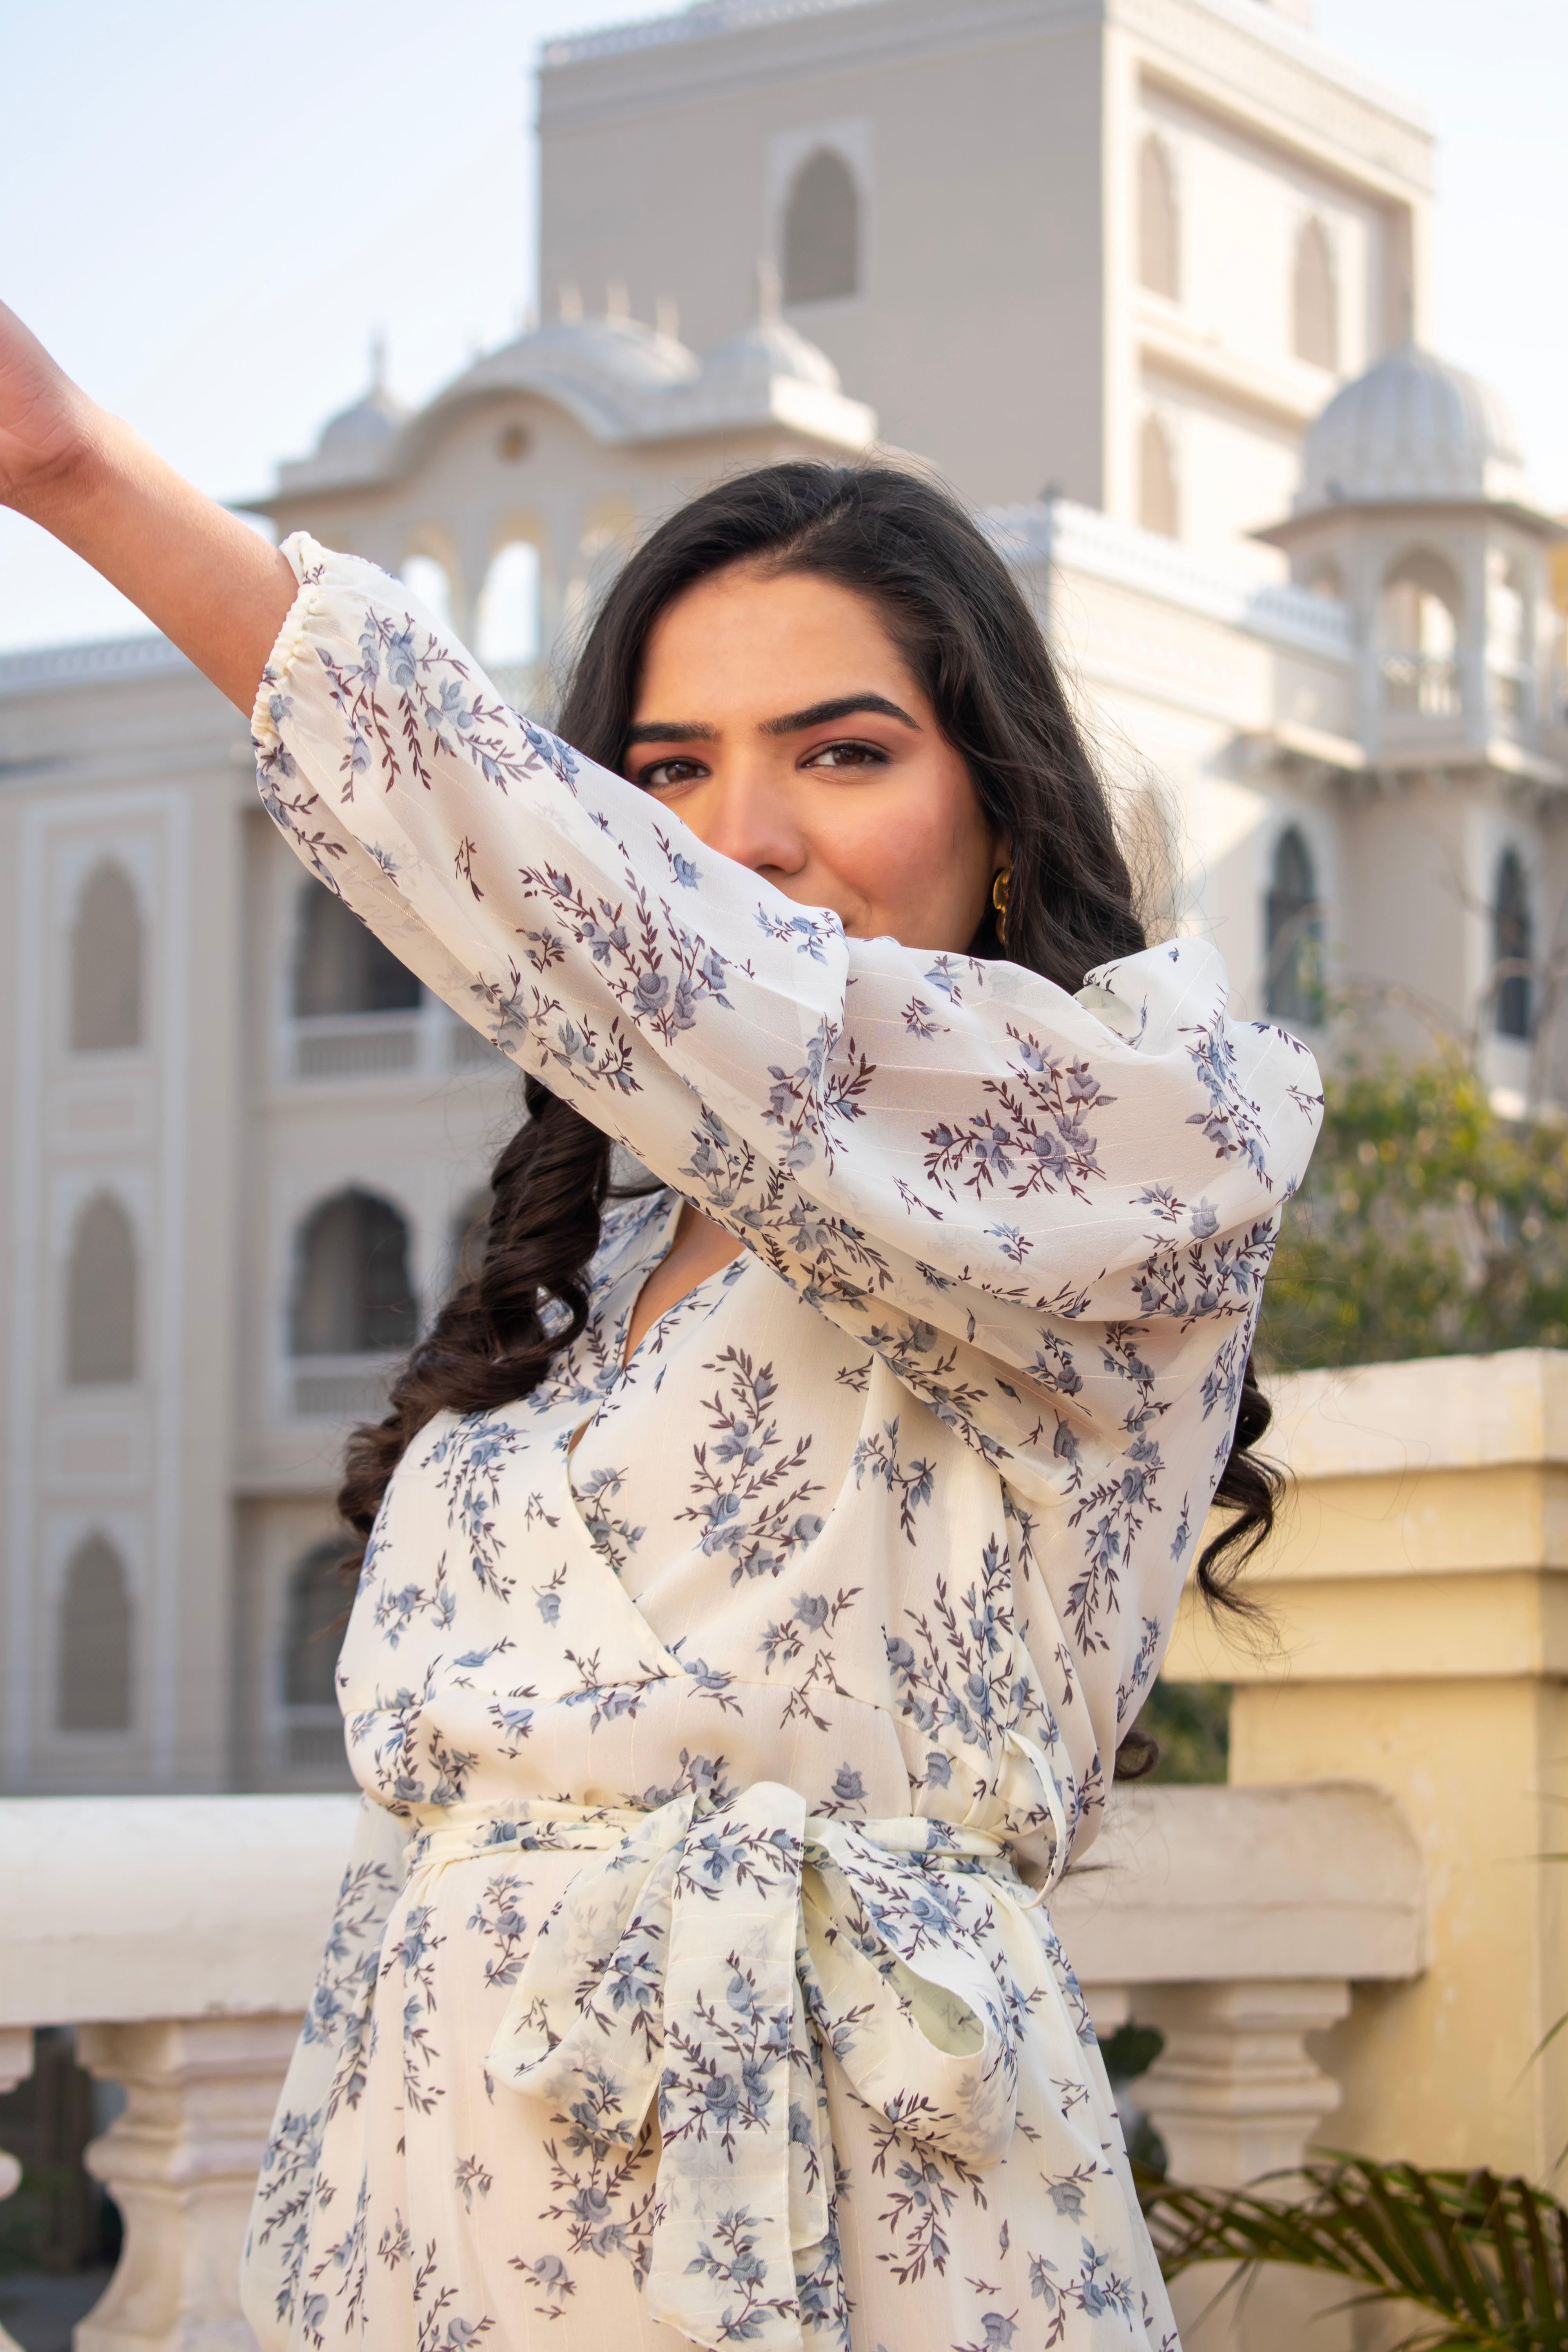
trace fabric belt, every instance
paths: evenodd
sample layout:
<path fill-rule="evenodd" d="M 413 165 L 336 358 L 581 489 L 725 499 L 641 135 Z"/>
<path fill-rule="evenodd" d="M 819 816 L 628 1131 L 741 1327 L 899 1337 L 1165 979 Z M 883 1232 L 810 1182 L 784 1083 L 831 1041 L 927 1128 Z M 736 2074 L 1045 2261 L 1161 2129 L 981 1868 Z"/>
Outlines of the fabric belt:
<path fill-rule="evenodd" d="M 409 1853 L 413 1874 L 507 1851 L 581 1851 L 591 1856 L 541 1927 L 487 2056 L 494 2079 L 551 2106 L 590 2154 L 635 2147 L 656 2096 L 660 2137 L 647 2284 L 650 2314 L 704 2347 L 742 2342 L 775 2352 L 796 2352 L 818 2278 L 838 2269 L 831 2231 L 832 2147 L 820 2046 L 829 2047 L 858 2095 L 896 2130 L 979 2169 L 1005 2154 L 1013 2130 L 1018 2065 L 1005 1994 L 973 1928 L 980 1914 L 953 1876 L 981 1877 L 994 1910 L 1021 1915 L 1040 1900 L 1019 1881 L 1001 1838 L 916 1816 L 849 1822 L 813 1813 L 787 1786 L 764 1780 L 717 1811 L 687 1794 L 651 1811 L 529 1801 L 502 1811 L 460 1806 L 424 1816 Z"/>

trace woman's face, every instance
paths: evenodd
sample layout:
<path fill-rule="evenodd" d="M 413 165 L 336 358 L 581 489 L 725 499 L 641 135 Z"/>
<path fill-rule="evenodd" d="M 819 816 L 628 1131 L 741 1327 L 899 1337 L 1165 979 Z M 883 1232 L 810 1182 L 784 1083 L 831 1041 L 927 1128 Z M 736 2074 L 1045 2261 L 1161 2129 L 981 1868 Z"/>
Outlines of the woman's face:
<path fill-rule="evenodd" d="M 963 761 L 943 740 L 931 708 L 867 600 L 840 585 L 805 574 L 773 576 L 742 564 L 702 580 L 665 610 L 648 642 L 624 767 L 626 776 L 672 809 L 704 844 L 763 877 L 796 903 L 830 908 L 854 938 L 889 936 L 920 950 L 966 951 L 981 923 L 1005 845 L 981 809 Z"/>

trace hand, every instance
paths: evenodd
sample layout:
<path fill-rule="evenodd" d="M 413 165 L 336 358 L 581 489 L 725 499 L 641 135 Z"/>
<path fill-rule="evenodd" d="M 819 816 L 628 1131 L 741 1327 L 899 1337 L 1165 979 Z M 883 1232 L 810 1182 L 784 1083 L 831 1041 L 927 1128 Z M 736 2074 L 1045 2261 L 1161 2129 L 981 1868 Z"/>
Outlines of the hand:
<path fill-rule="evenodd" d="M 28 513 L 37 499 L 47 505 L 50 488 L 60 489 L 78 470 L 91 445 L 93 407 L 16 315 L 0 303 L 0 503 Z"/>
<path fill-rule="evenodd" d="M 0 304 L 0 501 L 27 515 L 81 556 L 139 607 L 247 715 L 266 661 L 297 590 L 292 569 L 281 553 L 171 469 L 121 420 L 100 409 L 63 372 L 16 317 Z"/>

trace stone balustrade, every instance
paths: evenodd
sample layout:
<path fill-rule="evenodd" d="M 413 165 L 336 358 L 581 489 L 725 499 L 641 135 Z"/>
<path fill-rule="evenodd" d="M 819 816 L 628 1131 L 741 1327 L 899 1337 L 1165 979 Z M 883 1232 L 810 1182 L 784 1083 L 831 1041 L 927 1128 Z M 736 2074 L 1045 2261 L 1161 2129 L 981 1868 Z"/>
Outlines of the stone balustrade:
<path fill-rule="evenodd" d="M 105 2295 L 76 2334 L 77 2352 L 247 2352 L 253 2341 L 237 2310 L 235 2271 L 251 2187 L 351 1836 L 355 1800 L 332 1795 L 0 1800 L 0 2084 L 26 2077 L 35 2027 L 74 2023 L 82 2063 L 125 2091 L 125 2108 L 88 2156 L 124 2216 L 125 2250 Z M 1420 1851 L 1398 1805 L 1379 1790 L 1346 1781 L 1282 1790 L 1203 1788 L 1122 1791 L 1105 1834 L 1052 1905 L 1102 2035 L 1130 2019 L 1159 2027 L 1165 2048 L 1138 2090 L 1180 2176 L 1230 2184 L 1299 2164 L 1314 2129 L 1342 2095 L 1308 2049 L 1308 2037 L 1348 2011 L 1353 1985 L 1406 1981 L 1425 1966 L 1427 1898 Z M 16 2187 L 16 2166 L 0 2154 L 0 2195 Z"/>

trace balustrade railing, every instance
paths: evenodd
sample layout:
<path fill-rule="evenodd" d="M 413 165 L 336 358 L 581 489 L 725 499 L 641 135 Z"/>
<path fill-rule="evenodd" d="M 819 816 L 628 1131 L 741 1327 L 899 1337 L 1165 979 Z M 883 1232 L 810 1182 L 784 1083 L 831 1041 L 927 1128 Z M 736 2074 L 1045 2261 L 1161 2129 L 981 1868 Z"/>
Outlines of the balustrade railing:
<path fill-rule="evenodd" d="M 1448 719 L 1459 716 L 1461 706 L 1458 664 L 1449 657 L 1408 654 L 1390 654 L 1383 656 L 1381 667 L 1384 709 L 1391 714 L 1429 719 Z"/>
<path fill-rule="evenodd" d="M 124 2090 L 125 2106 L 86 2159 L 125 2220 L 124 2251 L 103 2298 L 76 2331 L 77 2352 L 244 2352 L 252 2341 L 238 2311 L 236 2275 L 245 2216 L 277 2094 L 310 1986 L 355 1813 L 353 1796 L 0 1800 L 0 2087 L 27 2076 L 37 2026 L 73 2024 L 81 2063 Z M 1101 2036 L 1130 2021 L 1156 2026 L 1164 2038 L 1160 2058 L 1134 2089 L 1180 2177 L 1229 2185 L 1297 2166 L 1341 2091 L 1307 2041 L 1347 2014 L 1356 1984 L 1394 1985 L 1426 1965 L 1426 1865 L 1400 1807 L 1373 1786 L 1343 1781 L 1279 1789 L 1198 1788 L 1123 1791 L 1086 1864 L 1071 1873 L 1051 1906 Z M 1296 2335 L 1275 2315 L 1270 2352 L 1292 2352 Z M 16 2188 L 18 2168 L 0 2154 L 0 2196 Z M 1300 2341 L 1331 2352 L 1335 2339 L 1318 2329 Z"/>
<path fill-rule="evenodd" d="M 487 1037 L 432 1002 L 420 1008 L 294 1018 L 289 1024 L 285 1070 L 289 1080 L 311 1084 L 331 1080 L 392 1081 L 411 1076 L 432 1079 L 447 1073 L 505 1068 L 504 1058 Z"/>

